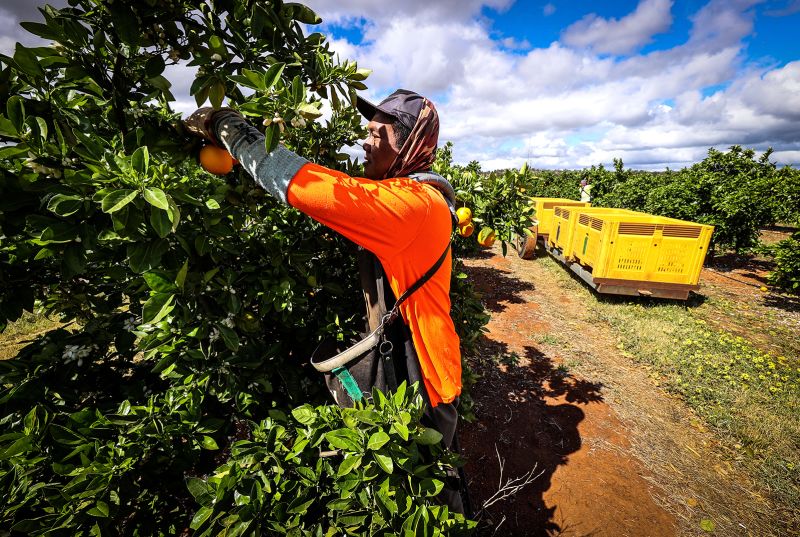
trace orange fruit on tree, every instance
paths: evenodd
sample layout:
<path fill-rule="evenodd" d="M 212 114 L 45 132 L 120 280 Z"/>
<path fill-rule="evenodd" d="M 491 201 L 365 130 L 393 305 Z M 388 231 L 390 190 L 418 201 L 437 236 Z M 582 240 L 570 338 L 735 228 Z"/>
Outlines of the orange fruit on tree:
<path fill-rule="evenodd" d="M 478 235 L 477 240 L 480 245 L 484 247 L 491 247 L 494 243 L 496 239 L 496 234 L 494 230 L 490 228 L 486 227 L 481 229 Z"/>
<path fill-rule="evenodd" d="M 205 170 L 213 174 L 220 175 L 224 175 L 230 172 L 233 168 L 233 159 L 228 151 L 215 145 L 210 144 L 204 146 L 201 150 L 199 156 L 200 163 Z"/>
<path fill-rule="evenodd" d="M 468 237 L 472 235 L 474 231 L 474 225 L 470 222 L 468 222 L 468 223 L 464 225 L 460 225 L 458 231 L 460 236 L 464 237 Z"/>
<path fill-rule="evenodd" d="M 471 221 L 472 214 L 470 209 L 466 207 L 462 207 L 456 210 L 456 215 L 458 219 L 458 225 L 463 226 L 470 223 Z"/>

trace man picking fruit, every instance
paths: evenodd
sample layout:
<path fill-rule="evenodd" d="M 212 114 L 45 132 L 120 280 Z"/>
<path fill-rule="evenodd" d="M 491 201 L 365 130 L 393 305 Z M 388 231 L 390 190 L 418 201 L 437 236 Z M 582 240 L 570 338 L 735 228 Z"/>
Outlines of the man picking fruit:
<path fill-rule="evenodd" d="M 450 313 L 451 258 L 449 244 L 455 216 L 453 189 L 446 180 L 430 172 L 437 146 L 440 119 L 433 104 L 419 94 L 400 89 L 376 105 L 359 98 L 358 109 L 369 121 L 367 138 L 364 144 L 364 178 L 354 177 L 314 164 L 282 146 L 267 154 L 264 135 L 233 110 L 201 108 L 186 121 L 188 129 L 225 147 L 261 187 L 279 200 L 299 210 L 350 239 L 366 251 L 359 259 L 362 284 L 365 290 L 369 331 L 374 331 L 383 322 L 399 297 L 399 318 L 388 327 L 380 351 L 345 365 L 357 382 L 357 389 L 369 394 L 372 386 L 391 389 L 404 380 L 422 383 L 427 406 L 424 420 L 443 435 L 442 443 L 450 449 L 456 436 L 458 397 L 461 391 L 461 362 L 459 342 Z M 445 489 L 444 498 L 451 508 L 463 512 L 458 491 Z M 339 405 L 349 403 L 345 394 L 336 398 Z M 333 394 L 344 392 L 331 386 L 338 379 L 328 379 Z M 362 394 L 348 391 L 353 399 Z"/>

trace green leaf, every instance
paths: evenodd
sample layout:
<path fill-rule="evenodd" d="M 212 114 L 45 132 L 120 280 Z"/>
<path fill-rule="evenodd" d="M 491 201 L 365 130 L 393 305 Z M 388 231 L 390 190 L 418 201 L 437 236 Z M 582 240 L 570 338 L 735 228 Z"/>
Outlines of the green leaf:
<path fill-rule="evenodd" d="M 321 110 L 313 103 L 301 103 L 296 109 L 297 112 L 307 119 L 315 119 L 321 116 L 322 114 Z"/>
<path fill-rule="evenodd" d="M 141 146 L 135 150 L 131 158 L 131 164 L 134 170 L 141 174 L 146 174 L 148 170 L 149 166 L 149 149 L 145 146 Z M 147 197 L 145 194 L 145 198 Z"/>
<path fill-rule="evenodd" d="M 71 430 L 59 425 L 51 424 L 49 427 L 49 431 L 54 440 L 60 444 L 69 445 L 79 445 L 86 442 L 85 438 Z"/>
<path fill-rule="evenodd" d="M 30 49 L 25 47 L 17 42 L 13 58 L 18 67 L 25 73 L 30 76 L 37 79 L 43 79 L 45 75 L 37 57 Z"/>
<path fill-rule="evenodd" d="M 294 105 L 296 106 L 303 102 L 305 95 L 305 87 L 300 76 L 296 75 L 293 79 L 292 84 L 292 97 Z"/>
<path fill-rule="evenodd" d="M 415 436 L 415 439 L 418 444 L 425 445 L 431 445 L 438 444 L 442 438 L 442 434 L 434 429 L 430 428 L 425 428 L 422 432 Z"/>
<path fill-rule="evenodd" d="M 322 22 L 322 19 L 311 9 L 303 4 L 291 2 L 284 3 L 285 8 L 291 8 L 292 19 L 305 24 L 318 24 Z"/>
<path fill-rule="evenodd" d="M 220 209 L 220 205 L 218 201 L 212 198 L 209 198 L 205 203 L 206 207 L 211 210 L 216 210 Z"/>
<path fill-rule="evenodd" d="M 311 425 L 316 419 L 316 413 L 311 405 L 307 404 L 292 410 L 292 415 L 296 420 L 302 424 L 307 425 Z"/>
<path fill-rule="evenodd" d="M 396 421 L 392 425 L 392 429 L 400 435 L 403 440 L 407 441 L 409 437 L 409 431 L 407 426 L 402 423 Z"/>
<path fill-rule="evenodd" d="M 389 435 L 383 431 L 378 431 L 370 436 L 367 447 L 371 450 L 377 450 L 384 446 L 390 439 Z"/>
<path fill-rule="evenodd" d="M 313 497 L 310 500 L 302 501 L 300 496 L 291 503 L 287 513 L 292 514 L 298 514 L 305 513 L 310 505 L 317 499 Z"/>
<path fill-rule="evenodd" d="M 376 425 L 380 421 L 381 417 L 379 413 L 374 410 L 357 410 L 351 414 L 359 421 L 366 424 L 371 425 Z"/>
<path fill-rule="evenodd" d="M 217 326 L 224 343 L 226 347 L 232 351 L 237 351 L 239 347 L 239 339 L 237 333 L 233 329 L 221 324 Z"/>
<path fill-rule="evenodd" d="M 195 249 L 200 256 L 204 255 L 210 251 L 211 247 L 210 238 L 204 235 L 200 235 L 195 238 L 194 245 Z"/>
<path fill-rule="evenodd" d="M 190 529 L 196 530 L 200 528 L 206 521 L 210 517 L 213 512 L 213 507 L 201 507 L 194 515 L 190 524 Z"/>
<path fill-rule="evenodd" d="M 23 101 L 19 96 L 13 95 L 8 99 L 7 106 L 7 115 L 17 131 L 21 130 L 24 124 L 25 118 L 25 113 Z"/>
<path fill-rule="evenodd" d="M 28 436 L 24 436 L 19 438 L 10 446 L 4 451 L 0 453 L 0 460 L 8 459 L 12 457 L 21 453 L 26 452 L 30 450 L 32 446 L 32 438 Z"/>
<path fill-rule="evenodd" d="M 210 488 L 207 483 L 203 480 L 195 477 L 191 477 L 186 480 L 187 488 L 192 496 L 196 499 L 203 495 L 208 494 L 212 492 Z"/>
<path fill-rule="evenodd" d="M 108 4 L 107 8 L 110 12 L 113 24 L 113 31 L 118 34 L 121 40 L 128 45 L 136 45 L 138 44 L 141 33 L 137 23 L 137 15 L 126 2 L 116 2 L 112 4 Z"/>
<path fill-rule="evenodd" d="M 213 433 L 218 431 L 227 423 L 225 419 L 219 418 L 206 418 L 198 424 L 197 431 L 203 433 Z"/>
<path fill-rule="evenodd" d="M 30 126 L 32 135 L 40 144 L 44 145 L 47 141 L 48 128 L 47 123 L 43 118 L 36 116 L 27 116 L 25 122 L 26 124 Z"/>
<path fill-rule="evenodd" d="M 351 75 L 347 77 L 351 80 L 358 81 L 363 81 L 372 73 L 372 69 L 358 69 Z"/>
<path fill-rule="evenodd" d="M 362 461 L 362 456 L 347 456 L 340 464 L 337 473 L 338 476 L 342 476 L 347 474 L 359 467 Z"/>
<path fill-rule="evenodd" d="M 145 78 L 152 78 L 162 74 L 166 66 L 163 58 L 159 53 L 149 58 L 145 64 Z"/>
<path fill-rule="evenodd" d="M 27 149 L 23 146 L 7 146 L 0 149 L 0 160 L 7 159 L 11 159 L 22 156 L 27 154 Z M 9 121 L 4 118 L 0 117 L 0 122 L 5 121 Z M 0 134 L 4 133 L 3 132 L 2 128 L 0 128 Z"/>
<path fill-rule="evenodd" d="M 442 490 L 444 485 L 443 481 L 436 479 L 428 478 L 424 478 L 419 484 L 419 489 L 421 494 L 425 496 L 434 497 L 438 495 Z"/>
<path fill-rule="evenodd" d="M 701 529 L 705 531 L 710 533 L 715 531 L 715 523 L 710 519 L 702 519 L 699 524 Z"/>
<path fill-rule="evenodd" d="M 177 229 L 180 222 L 180 211 L 177 205 L 171 196 L 167 195 L 167 199 L 169 203 L 169 208 L 168 212 L 169 218 L 172 224 L 172 230 L 174 233 Z"/>
<path fill-rule="evenodd" d="M 175 282 L 178 288 L 183 289 L 184 284 L 188 270 L 188 257 L 178 272 L 176 277 Z"/>
<path fill-rule="evenodd" d="M 376 461 L 383 471 L 391 475 L 393 471 L 393 462 L 391 457 L 387 455 L 380 453 L 374 453 L 373 455 Z"/>
<path fill-rule="evenodd" d="M 151 225 L 160 238 L 164 238 L 173 231 L 173 225 L 170 219 L 170 213 L 155 207 L 151 207 L 150 214 L 150 221 Z"/>
<path fill-rule="evenodd" d="M 218 35 L 212 35 L 209 40 L 209 47 L 212 51 L 217 52 L 222 54 L 227 52 L 223 41 Z"/>
<path fill-rule="evenodd" d="M 158 76 L 147 78 L 147 82 L 157 89 L 164 93 L 168 100 L 172 101 L 174 98 L 169 91 L 172 85 L 170 81 L 162 75 L 158 75 Z"/>
<path fill-rule="evenodd" d="M 172 282 L 170 277 L 164 271 L 150 271 L 143 274 L 143 276 L 149 288 L 157 292 L 173 291 L 176 285 Z"/>
<path fill-rule="evenodd" d="M 224 99 L 225 95 L 225 85 L 222 81 L 218 81 L 211 85 L 209 90 L 208 97 L 213 108 L 216 109 L 220 108 Z"/>
<path fill-rule="evenodd" d="M 162 319 L 171 312 L 174 307 L 172 303 L 174 299 L 174 294 L 170 293 L 156 293 L 147 300 L 143 306 L 142 319 L 142 323 L 156 323 Z"/>
<path fill-rule="evenodd" d="M 26 21 L 20 22 L 20 26 L 27 30 L 29 32 L 50 41 L 63 41 L 64 37 L 56 27 L 52 27 L 47 24 Z"/>
<path fill-rule="evenodd" d="M 86 512 L 90 515 L 101 518 L 107 518 L 109 515 L 109 508 L 108 504 L 102 501 L 98 500 L 93 508 Z"/>
<path fill-rule="evenodd" d="M 83 202 L 82 198 L 74 195 L 56 194 L 49 201 L 47 207 L 50 211 L 60 216 L 69 216 L 81 209 Z"/>
<path fill-rule="evenodd" d="M 87 262 L 85 249 L 79 244 L 73 244 L 66 247 L 64 251 L 64 255 L 62 261 L 62 274 L 65 279 L 69 279 L 85 271 Z"/>
<path fill-rule="evenodd" d="M 275 150 L 280 140 L 280 135 L 279 126 L 273 123 L 265 130 L 265 148 L 267 153 L 270 153 Z"/>
<path fill-rule="evenodd" d="M 277 82 L 280 78 L 284 69 L 285 65 L 284 63 L 275 63 L 268 69 L 264 76 L 263 82 L 265 87 L 263 88 L 267 90 L 273 87 Z"/>
<path fill-rule="evenodd" d="M 137 194 L 137 190 L 125 189 L 113 191 L 104 197 L 101 203 L 102 211 L 106 213 L 112 213 L 121 209 L 134 200 Z"/>
<path fill-rule="evenodd" d="M 348 451 L 357 452 L 361 451 L 360 442 L 360 438 L 358 433 L 349 429 L 337 429 L 326 433 L 325 438 L 334 448 L 343 449 Z"/>
<path fill-rule="evenodd" d="M 142 273 L 146 271 L 160 266 L 162 256 L 169 248 L 169 243 L 161 238 L 147 243 L 138 243 L 128 246 L 127 251 L 129 267 L 136 273 Z"/>
<path fill-rule="evenodd" d="M 203 449 L 210 450 L 218 450 L 219 448 L 214 438 L 210 436 L 204 435 L 201 441 L 201 445 Z"/>
<path fill-rule="evenodd" d="M 13 122 L 6 118 L 0 115 L 0 135 L 3 135 L 11 137 L 17 137 L 19 133 L 17 129 L 14 126 Z"/>
<path fill-rule="evenodd" d="M 169 211 L 170 205 L 166 193 L 162 190 L 158 188 L 146 188 L 144 191 L 144 198 L 147 202 L 156 207 L 165 211 Z"/>

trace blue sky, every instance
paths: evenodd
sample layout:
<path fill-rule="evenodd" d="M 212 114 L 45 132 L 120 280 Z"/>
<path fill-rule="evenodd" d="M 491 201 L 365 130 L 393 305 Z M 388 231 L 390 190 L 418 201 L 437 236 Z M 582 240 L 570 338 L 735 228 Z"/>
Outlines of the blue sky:
<path fill-rule="evenodd" d="M 654 169 L 677 168 L 703 159 L 710 146 L 722 149 L 737 143 L 758 149 L 775 148 L 774 159 L 783 164 L 800 165 L 800 0 L 652 0 L 592 2 L 584 0 L 515 1 L 511 0 L 411 0 L 395 5 L 359 0 L 307 0 L 324 19 L 322 31 L 330 36 L 334 49 L 374 71 L 367 81 L 369 96 L 377 100 L 398 87 L 412 88 L 434 99 L 441 115 L 443 140 L 454 141 L 456 161 L 480 160 L 486 170 L 528 163 L 545 168 L 578 168 L 622 158 L 628 167 Z"/>
<path fill-rule="evenodd" d="M 322 26 L 310 29 L 327 34 L 335 52 L 371 70 L 366 96 L 377 101 L 399 87 L 416 90 L 432 99 L 439 110 L 442 128 L 440 142 L 453 141 L 456 162 L 479 161 L 486 170 L 528 164 L 542 168 L 581 168 L 622 158 L 627 167 L 649 169 L 678 168 L 702 160 L 711 146 L 722 150 L 736 143 L 760 150 L 774 147 L 773 159 L 781 164 L 800 165 L 800 0 L 653 0 L 590 2 L 586 0 L 407 0 L 391 3 L 372 0 L 304 0 L 324 18 Z M 31 39 L 17 26 L 20 20 L 37 20 L 34 0 L 4 0 L 0 7 L 0 52 L 12 51 L 14 42 Z M 190 113 L 195 107 L 187 91 L 195 71 L 181 66 L 169 72 L 179 112 Z M 355 147 L 348 152 L 361 157 L 361 148 Z"/>

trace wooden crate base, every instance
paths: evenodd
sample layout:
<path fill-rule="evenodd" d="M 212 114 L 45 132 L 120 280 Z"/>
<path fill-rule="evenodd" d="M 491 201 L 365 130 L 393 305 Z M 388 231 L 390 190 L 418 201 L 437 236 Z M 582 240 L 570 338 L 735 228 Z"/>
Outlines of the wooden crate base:
<path fill-rule="evenodd" d="M 679 284 L 603 278 L 594 278 L 590 270 L 579 263 L 566 259 L 560 249 L 550 246 L 546 241 L 542 244 L 549 254 L 566 266 L 590 286 L 599 293 L 632 296 L 643 296 L 668 299 L 687 300 L 691 291 L 696 291 L 701 287 L 697 285 Z"/>

